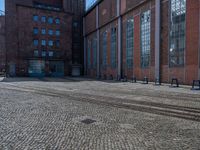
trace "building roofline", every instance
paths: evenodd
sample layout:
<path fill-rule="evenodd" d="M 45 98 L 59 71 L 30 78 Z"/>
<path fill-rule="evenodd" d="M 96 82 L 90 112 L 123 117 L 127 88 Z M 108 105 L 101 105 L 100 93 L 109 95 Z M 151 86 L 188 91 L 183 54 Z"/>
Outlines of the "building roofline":
<path fill-rule="evenodd" d="M 100 4 L 103 0 L 98 0 L 86 11 L 85 9 L 85 14 L 83 15 L 84 17 L 88 15 L 96 6 Z"/>

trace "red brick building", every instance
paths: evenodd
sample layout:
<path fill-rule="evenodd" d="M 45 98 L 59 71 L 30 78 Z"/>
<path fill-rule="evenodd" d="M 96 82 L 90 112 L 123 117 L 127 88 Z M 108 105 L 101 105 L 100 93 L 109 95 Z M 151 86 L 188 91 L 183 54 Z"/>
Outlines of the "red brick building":
<path fill-rule="evenodd" d="M 0 11 L 0 71 L 1 73 L 5 72 L 5 50 L 6 52 L 5 45 L 5 17 L 3 12 L 1 13 Z"/>
<path fill-rule="evenodd" d="M 80 53 L 82 52 L 81 47 L 81 36 L 82 30 L 75 30 L 82 26 L 80 17 L 78 18 L 83 12 L 84 0 L 15 0 L 6 0 L 5 8 L 6 10 L 6 38 L 7 72 L 9 76 L 59 76 L 70 75 L 73 63 L 81 65 L 82 61 Z M 78 33 L 78 39 L 73 37 L 73 32 L 76 36 Z M 77 45 L 76 47 L 73 45 Z"/>
<path fill-rule="evenodd" d="M 128 77 L 128 80 L 135 76 L 139 81 L 146 77 L 151 81 L 159 80 L 167 83 L 171 82 L 171 78 L 177 78 L 182 84 L 191 84 L 192 81 L 200 78 L 200 0 L 100 0 L 84 15 L 84 41 L 85 45 L 84 55 L 85 59 L 84 64 L 86 75 L 93 78 L 100 77 L 110 78 L 113 76 L 114 78 L 121 77 Z"/>

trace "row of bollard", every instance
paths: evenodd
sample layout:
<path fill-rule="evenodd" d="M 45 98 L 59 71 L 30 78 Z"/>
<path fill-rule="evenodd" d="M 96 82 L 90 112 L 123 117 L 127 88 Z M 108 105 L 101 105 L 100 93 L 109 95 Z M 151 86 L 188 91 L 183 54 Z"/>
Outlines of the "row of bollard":
<path fill-rule="evenodd" d="M 191 91 L 192 90 L 200 90 L 200 80 L 193 80 L 192 87 Z M 179 80 L 176 78 L 172 78 L 171 81 L 171 86 L 169 87 L 177 88 L 181 85 L 179 85 Z M 129 77 L 125 76 L 121 78 L 120 76 L 116 76 L 118 77 L 115 80 L 115 81 L 128 82 L 128 78 Z M 104 74 L 103 77 L 104 80 L 114 80 L 114 79 L 113 75 L 110 75 L 107 79 L 107 75 Z M 142 84 L 149 84 L 149 79 L 148 77 L 144 77 L 142 81 Z M 155 85 L 159 85 L 157 86 L 161 85 L 161 82 L 159 78 L 156 78 L 155 81 Z M 132 77 L 131 80 L 132 83 L 137 83 L 137 79 L 136 77 Z"/>

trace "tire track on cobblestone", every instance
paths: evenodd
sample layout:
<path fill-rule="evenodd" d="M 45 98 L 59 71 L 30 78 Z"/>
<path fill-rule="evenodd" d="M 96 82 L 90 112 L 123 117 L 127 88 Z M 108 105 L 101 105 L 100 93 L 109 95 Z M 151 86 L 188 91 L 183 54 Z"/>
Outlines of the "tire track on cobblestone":
<path fill-rule="evenodd" d="M 11 90 L 15 90 L 25 92 L 23 91 L 49 96 L 51 96 L 63 98 L 67 97 L 71 99 L 72 100 L 91 103 L 101 105 L 105 105 L 105 106 L 121 108 L 131 109 L 131 110 L 143 112 L 155 114 L 167 116 L 179 118 L 200 122 L 200 109 L 196 108 L 187 107 L 181 106 L 176 106 L 174 105 L 157 103 L 153 102 L 139 101 L 131 99 L 132 100 L 128 99 L 117 98 L 102 96 L 92 95 L 80 93 L 75 93 L 67 91 L 62 91 L 53 89 L 39 89 L 31 87 L 25 87 L 15 86 L 14 88 L 12 87 L 8 88 L 4 87 L 6 89 Z M 147 95 L 150 97 L 152 96 Z"/>

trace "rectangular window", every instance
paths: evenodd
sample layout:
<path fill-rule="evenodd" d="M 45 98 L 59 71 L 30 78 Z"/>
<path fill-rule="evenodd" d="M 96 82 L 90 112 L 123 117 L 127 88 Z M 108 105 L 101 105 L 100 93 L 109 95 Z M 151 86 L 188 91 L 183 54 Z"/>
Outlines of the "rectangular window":
<path fill-rule="evenodd" d="M 103 33 L 102 44 L 102 64 L 104 68 L 106 67 L 107 63 L 107 31 Z"/>
<path fill-rule="evenodd" d="M 185 33 L 186 15 L 186 0 L 171 0 L 171 13 L 170 24 L 171 22 L 170 29 L 170 42 L 169 59 L 169 63 L 170 67 L 177 66 L 183 66 L 184 64 L 185 42 Z"/>
<path fill-rule="evenodd" d="M 56 24 L 60 24 L 60 19 L 58 18 L 55 19 Z"/>
<path fill-rule="evenodd" d="M 147 11 L 143 13 L 142 12 L 141 19 L 141 66 L 142 68 L 146 68 L 149 67 L 150 63 L 150 52 L 151 46 L 150 42 L 151 36 L 150 38 L 151 34 L 151 28 L 150 30 L 151 25 L 151 21 L 150 16 L 151 18 L 150 11 L 149 9 L 148 11 Z"/>
<path fill-rule="evenodd" d="M 48 29 L 48 34 L 51 35 L 53 35 L 53 30 L 51 28 L 49 31 Z"/>
<path fill-rule="evenodd" d="M 111 64 L 112 68 L 116 68 L 117 62 L 117 56 L 116 58 L 117 54 L 117 47 L 116 43 L 117 41 L 116 28 L 112 28 L 111 31 Z"/>
<path fill-rule="evenodd" d="M 93 38 L 92 42 L 93 56 L 93 68 L 96 68 L 97 66 L 97 39 L 96 38 L 97 37 Z"/>
<path fill-rule="evenodd" d="M 39 51 L 38 50 L 34 50 L 34 57 L 38 57 L 39 55 Z"/>
<path fill-rule="evenodd" d="M 42 40 L 41 43 L 42 46 L 46 46 L 46 40 Z"/>
<path fill-rule="evenodd" d="M 56 34 L 55 32 L 56 36 L 60 36 L 60 30 L 56 30 Z"/>
<path fill-rule="evenodd" d="M 48 20 L 48 22 L 49 24 L 53 24 L 53 17 L 49 17 Z"/>
<path fill-rule="evenodd" d="M 92 41 L 88 40 L 87 47 L 87 68 L 90 69 L 91 67 L 91 42 Z"/>
<path fill-rule="evenodd" d="M 42 57 L 46 57 L 46 51 L 44 49 L 42 52 Z"/>
<path fill-rule="evenodd" d="M 48 45 L 52 47 L 53 46 L 53 42 L 54 41 L 50 40 L 48 41 Z"/>
<path fill-rule="evenodd" d="M 41 31 L 42 35 L 45 35 L 46 33 L 46 29 L 43 28 Z"/>
<path fill-rule="evenodd" d="M 60 47 L 60 41 L 58 40 L 55 41 L 56 47 Z"/>
<path fill-rule="evenodd" d="M 33 40 L 33 44 L 34 46 L 38 46 L 39 43 L 38 40 Z"/>
<path fill-rule="evenodd" d="M 38 28 L 34 28 L 33 30 L 33 34 L 36 35 L 40 32 L 39 31 Z"/>
<path fill-rule="evenodd" d="M 33 15 L 33 20 L 34 22 L 38 22 L 39 20 L 39 16 L 37 15 Z"/>
<path fill-rule="evenodd" d="M 134 42 L 134 20 L 135 19 L 131 18 L 127 20 L 126 31 L 126 60 L 127 68 L 132 68 L 133 66 L 133 58 Z"/>
<path fill-rule="evenodd" d="M 46 21 L 46 17 L 44 16 L 41 17 L 41 22 L 45 23 Z"/>
<path fill-rule="evenodd" d="M 53 51 L 49 51 L 49 57 L 53 57 L 54 54 Z"/>

